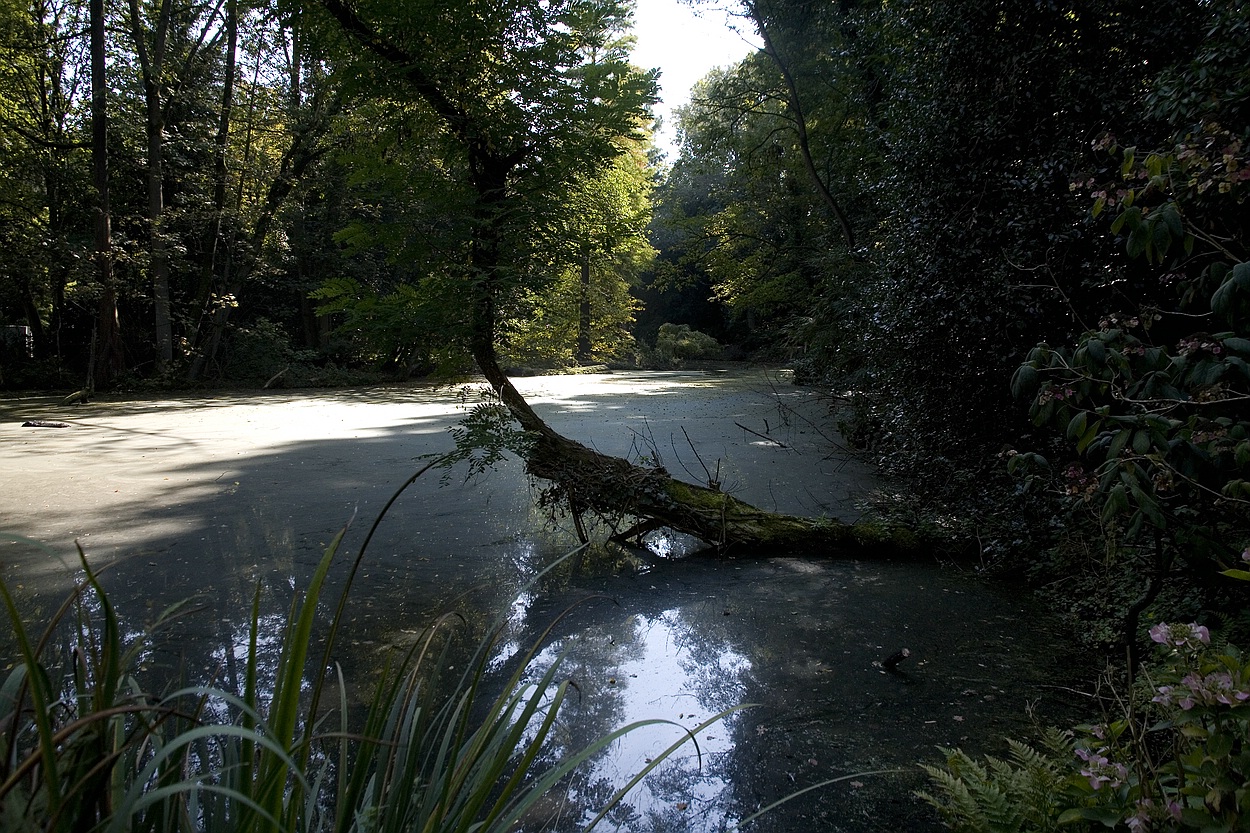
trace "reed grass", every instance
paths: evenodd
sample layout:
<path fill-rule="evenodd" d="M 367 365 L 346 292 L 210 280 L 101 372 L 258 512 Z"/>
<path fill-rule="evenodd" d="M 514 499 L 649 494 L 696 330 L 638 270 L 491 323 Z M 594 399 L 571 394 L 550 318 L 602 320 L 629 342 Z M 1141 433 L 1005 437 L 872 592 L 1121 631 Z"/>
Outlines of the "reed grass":
<path fill-rule="evenodd" d="M 28 631 L 7 585 L 0 588 L 19 655 L 0 687 L 0 830 L 10 833 L 466 833 L 511 831 L 545 794 L 627 732 L 665 720 L 643 720 L 613 731 L 551 766 L 542 757 L 571 688 L 558 659 L 533 682 L 524 682 L 546 635 L 535 643 L 500 689 L 486 674 L 499 628 L 476 645 L 471 661 L 453 672 L 449 636 L 456 617 L 443 617 L 379 678 L 360 726 L 350 725 L 346 680 L 331 660 L 351 585 L 378 522 L 403 491 L 440 460 L 422 468 L 394 494 L 358 552 L 329 624 L 320 661 L 310 659 L 324 587 L 343 542 L 342 531 L 329 545 L 303 593 L 297 595 L 286 615 L 276 673 L 263 681 L 259 669 L 260 587 L 253 600 L 246 660 L 238 692 L 207 684 L 187 686 L 160 697 L 145 689 L 134 669 L 151 636 L 124 638 L 120 620 L 94 570 L 79 550 L 83 578 L 37 636 Z M 588 826 L 593 827 L 643 776 L 724 713 L 682 737 L 615 794 Z M 186 611 L 177 605 L 159 616 L 155 629 Z"/>

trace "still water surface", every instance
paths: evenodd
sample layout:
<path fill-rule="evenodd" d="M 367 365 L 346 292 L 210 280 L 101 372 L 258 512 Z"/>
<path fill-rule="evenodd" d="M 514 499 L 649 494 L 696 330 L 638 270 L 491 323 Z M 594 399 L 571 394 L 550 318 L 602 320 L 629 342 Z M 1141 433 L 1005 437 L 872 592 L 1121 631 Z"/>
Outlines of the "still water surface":
<path fill-rule="evenodd" d="M 690 554 L 685 543 L 658 536 L 647 553 L 600 550 L 570 562 L 537 586 L 531 577 L 576 544 L 566 522 L 534 510 L 534 489 L 515 460 L 466 483 L 463 471 L 427 475 L 401 497 L 376 534 L 356 582 L 340 658 L 351 679 L 366 676 L 388 649 L 407 644 L 441 612 L 457 610 L 482 630 L 501 616 L 510 622 L 499 667 L 557 621 L 538 665 L 565 655 L 564 673 L 578 684 L 559 738 L 567 749 L 634 719 L 663 718 L 685 728 L 744 703 L 757 704 L 722 721 L 650 777 L 610 819 L 619 830 L 720 830 L 782 796 L 831 777 L 854 776 L 804 796 L 766 817 L 762 830 L 938 830 L 937 822 L 909 793 L 920 784 L 913 762 L 935 759 L 938 745 L 1001 752 L 1003 734 L 1028 735 L 1033 721 L 1064 721 L 1072 705 L 1071 668 L 1047 617 L 1028 603 L 937 564 L 896 564 L 742 552 L 730 561 Z M 73 541 L 85 548 L 126 622 L 149 621 L 168 605 L 190 599 L 198 611 L 179 620 L 144 659 L 154 673 L 213 674 L 245 643 L 252 596 L 260 583 L 264 621 L 276 624 L 329 543 L 346 524 L 343 552 L 353 556 L 382 504 L 425 460 L 452 447 L 447 430 L 477 398 L 456 387 L 431 387 L 131 400 L 65 410 L 42 398 L 0 400 L 0 530 L 0 572 L 34 615 L 58 603 L 75 574 Z M 737 371 L 523 378 L 518 385 L 556 429 L 602 451 L 660 462 L 676 475 L 699 481 L 712 475 L 734 494 L 766 508 L 855 520 L 858 499 L 879 485 L 871 469 L 842 449 L 816 396 L 764 371 Z M 672 726 L 628 735 L 534 815 L 535 829 L 574 830 L 610 792 L 681 733 Z M 885 674 L 874 663 L 904 646 L 913 652 L 898 674 Z M 67 429 L 22 428 L 26 419 L 63 419 Z"/>

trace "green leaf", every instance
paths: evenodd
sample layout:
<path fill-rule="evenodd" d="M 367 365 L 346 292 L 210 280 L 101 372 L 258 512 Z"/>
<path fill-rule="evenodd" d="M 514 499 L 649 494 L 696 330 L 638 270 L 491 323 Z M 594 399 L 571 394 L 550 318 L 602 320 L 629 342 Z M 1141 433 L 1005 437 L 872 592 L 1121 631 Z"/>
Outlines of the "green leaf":
<path fill-rule="evenodd" d="M 1120 822 L 1120 813 L 1112 808 L 1104 807 L 1085 807 L 1087 808 L 1080 808 L 1081 817 L 1087 820 L 1099 822 L 1108 828 L 1113 828 Z"/>
<path fill-rule="evenodd" d="M 1121 173 L 1125 178 L 1129 175 L 1133 168 L 1135 161 L 1135 157 L 1136 147 L 1129 147 L 1124 150 L 1123 162 L 1121 168 Z"/>
<path fill-rule="evenodd" d="M 1141 210 L 1137 207 L 1132 207 L 1123 212 L 1112 222 L 1111 229 L 1113 233 L 1119 234 L 1126 225 L 1131 231 L 1141 227 Z"/>
<path fill-rule="evenodd" d="M 1228 337 L 1223 340 L 1223 347 L 1227 350 L 1243 353 L 1250 354 L 1250 339 L 1238 337 Z"/>
<path fill-rule="evenodd" d="M 1072 418 L 1069 423 L 1066 430 L 1066 436 L 1069 438 L 1074 438 L 1084 434 L 1086 428 L 1088 416 L 1087 412 L 1083 411 L 1079 411 Z"/>
<path fill-rule="evenodd" d="M 1048 423 L 1054 414 L 1055 408 L 1055 404 L 1053 400 L 1047 402 L 1036 408 L 1036 411 L 1033 417 L 1034 424 L 1040 426 Z"/>
<path fill-rule="evenodd" d="M 1204 361 L 1196 368 L 1192 375 L 1192 379 L 1194 383 L 1200 386 L 1207 386 L 1212 385 L 1219 381 L 1225 371 L 1226 367 L 1223 362 L 1213 361 Z"/>
<path fill-rule="evenodd" d="M 1211 297 L 1210 304 L 1213 312 L 1219 315 L 1231 316 L 1235 311 L 1236 300 L 1250 290 L 1250 262 L 1237 263 L 1228 273 L 1228 276 L 1222 281 Z M 1217 270 L 1214 265 L 1211 270 L 1212 277 L 1217 274 Z"/>
<path fill-rule="evenodd" d="M 1153 247 L 1155 256 L 1161 262 L 1169 249 L 1172 241 L 1172 236 L 1169 228 L 1166 223 L 1157 221 L 1152 224 L 1152 230 L 1151 243 Z"/>
<path fill-rule="evenodd" d="M 1125 538 L 1130 540 L 1136 538 L 1140 531 L 1144 523 L 1144 516 L 1141 510 L 1137 510 L 1130 516 L 1130 520 L 1125 532 Z"/>
<path fill-rule="evenodd" d="M 1250 571 L 1238 569 L 1229 569 L 1221 572 L 1221 574 L 1232 578 L 1244 581 L 1250 581 Z"/>
<path fill-rule="evenodd" d="M 1136 257 L 1148 252 L 1151 245 L 1152 239 L 1148 225 L 1141 224 L 1133 228 L 1129 235 L 1126 245 L 1126 251 L 1130 257 Z"/>
<path fill-rule="evenodd" d="M 1221 490 L 1222 494 L 1229 497 L 1250 497 L 1250 483 L 1240 479 L 1235 479 L 1227 482 Z"/>
<path fill-rule="evenodd" d="M 1170 236 L 1180 238 L 1184 233 L 1182 219 L 1175 203 L 1169 202 L 1157 210 Z"/>
<path fill-rule="evenodd" d="M 1229 733 L 1225 732 L 1217 732 L 1211 736 L 1207 744 L 1207 755 L 1213 759 L 1221 759 L 1226 757 L 1232 752 L 1234 744 L 1233 736 Z"/>
<path fill-rule="evenodd" d="M 1119 513 L 1128 508 L 1128 503 L 1127 490 L 1123 484 L 1117 484 L 1110 490 L 1101 515 L 1102 523 L 1108 523 Z"/>
<path fill-rule="evenodd" d="M 1144 454 L 1150 449 L 1150 435 L 1148 431 L 1143 429 L 1139 429 L 1134 434 L 1132 440 L 1132 447 L 1135 453 L 1140 454 Z"/>
<path fill-rule="evenodd" d="M 1107 456 L 1108 460 L 1114 460 L 1119 457 L 1125 446 L 1134 433 L 1131 429 L 1122 429 L 1116 434 L 1111 443 Z"/>
<path fill-rule="evenodd" d="M 1018 399 L 1022 399 L 1033 394 L 1037 389 L 1039 381 L 1039 375 L 1036 369 L 1030 364 L 1023 364 L 1016 371 L 1011 382 L 1011 388 L 1013 396 Z"/>
<path fill-rule="evenodd" d="M 1057 823 L 1061 825 L 1071 824 L 1085 819 L 1082 808 L 1071 808 L 1058 815 Z"/>
<path fill-rule="evenodd" d="M 1077 443 L 1076 448 L 1078 453 L 1083 453 L 1090 445 L 1099 434 L 1099 430 L 1101 426 L 1101 421 L 1097 420 L 1088 426 L 1084 434 Z"/>

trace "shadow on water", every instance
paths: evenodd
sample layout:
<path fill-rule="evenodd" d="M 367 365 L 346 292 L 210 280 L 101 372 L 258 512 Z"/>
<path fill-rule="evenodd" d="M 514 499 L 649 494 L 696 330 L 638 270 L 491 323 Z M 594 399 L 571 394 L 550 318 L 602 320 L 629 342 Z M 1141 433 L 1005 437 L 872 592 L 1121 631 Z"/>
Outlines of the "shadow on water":
<path fill-rule="evenodd" d="M 938 744 L 998 752 L 1002 734 L 1028 735 L 1031 708 L 1043 723 L 1065 721 L 1072 696 L 1059 686 L 1073 673 L 1041 614 L 1026 603 L 936 566 L 771 558 L 721 562 L 703 558 L 591 557 L 526 591 L 531 576 L 570 548 L 573 536 L 534 509 L 532 492 L 518 461 L 471 481 L 454 471 L 442 486 L 435 471 L 411 487 L 382 524 L 355 584 L 338 656 L 350 680 L 365 684 L 387 647 L 408 644 L 440 613 L 455 609 L 480 634 L 500 615 L 510 614 L 510 651 L 534 639 L 574 601 L 597 594 L 561 619 L 539 663 L 567 650 L 566 670 L 581 691 L 564 718 L 563 742 L 570 747 L 637 718 L 664 718 L 685 728 L 742 703 L 759 704 L 728 718 L 658 771 L 609 820 L 626 830 L 718 830 L 780 797 L 826 778 L 907 767 L 907 774 L 858 776 L 809 794 L 767 816 L 760 829 L 939 830 L 936 819 L 912 799 L 917 759 L 935 759 Z M 75 572 L 74 539 L 82 543 L 124 620 L 135 629 L 174 602 L 190 599 L 198 610 L 173 622 L 142 661 L 153 674 L 194 679 L 230 677 L 246 641 L 253 594 L 261 586 L 263 636 L 268 639 L 337 532 L 354 517 L 341 549 L 346 562 L 387 499 L 428 457 L 451 448 L 446 429 L 464 413 L 454 389 L 386 389 L 116 403 L 59 412 L 43 400 L 0 401 L 0 462 L 10 484 L 0 496 L 0 528 L 21 538 L 0 538 L 0 570 L 34 621 L 59 604 Z M 608 453 L 646 456 L 693 480 L 713 474 L 734 494 L 765 507 L 855 519 L 855 497 L 876 485 L 872 471 L 851 456 L 831 452 L 820 402 L 808 392 L 744 374 L 673 373 L 519 380 L 522 389 L 556 429 Z M 535 812 L 532 829 L 570 830 L 681 732 L 672 726 L 623 739 Z M 872 664 L 905 645 L 913 653 L 899 674 L 888 674 Z M 70 421 L 69 429 L 22 429 L 21 419 Z"/>

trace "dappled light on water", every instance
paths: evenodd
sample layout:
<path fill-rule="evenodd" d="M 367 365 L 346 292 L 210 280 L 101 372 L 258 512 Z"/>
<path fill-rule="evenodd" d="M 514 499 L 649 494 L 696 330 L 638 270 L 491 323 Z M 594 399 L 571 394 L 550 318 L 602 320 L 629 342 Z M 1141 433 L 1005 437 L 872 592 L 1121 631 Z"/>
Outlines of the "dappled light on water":
<path fill-rule="evenodd" d="M 1002 734 L 1029 735 L 1029 708 L 1048 721 L 1072 667 L 1061 666 L 1045 615 L 936 566 L 863 563 L 742 553 L 743 561 L 705 558 L 698 543 L 662 530 L 648 534 L 642 551 L 598 545 L 535 577 L 578 545 L 569 518 L 535 508 L 535 489 L 518 460 L 511 459 L 470 480 L 463 469 L 427 475 L 400 495 L 378 527 L 356 575 L 331 665 L 343 668 L 351 706 L 363 702 L 385 661 L 411 648 L 441 615 L 455 621 L 470 645 L 505 623 L 489 669 L 503 679 L 537 643 L 544 662 L 566 648 L 576 692 L 566 705 L 564 745 L 645 717 L 672 722 L 618 742 L 535 811 L 531 829 L 574 830 L 640 767 L 685 731 L 728 708 L 759 703 L 708 728 L 656 771 L 607 819 L 622 831 L 715 831 L 810 783 L 935 759 L 938 744 L 991 751 Z M 0 496 L 8 537 L 0 540 L 0 572 L 25 609 L 36 615 L 60 604 L 78 568 L 73 542 L 80 540 L 123 621 L 136 633 L 169 606 L 186 601 L 186 613 L 165 626 L 141 662 L 164 681 L 235 682 L 259 585 L 260 677 L 272 678 L 277 623 L 303 591 L 329 543 L 345 533 L 323 595 L 323 624 L 366 533 L 386 502 L 425 462 L 453 446 L 446 430 L 464 414 L 461 389 L 428 387 L 102 403 L 61 415 L 44 400 L 0 401 L 0 466 L 22 484 Z M 556 430 L 602 452 L 657 465 L 690 482 L 709 483 L 765 509 L 856 520 L 861 498 L 879 485 L 873 470 L 837 444 L 824 402 L 810 390 L 781 386 L 773 374 L 741 369 L 733 372 L 620 373 L 520 379 L 518 385 Z M 858 776 L 820 790 L 767 816 L 754 830 L 917 830 L 910 776 Z M 17 427 L 26 419 L 64 418 L 72 428 L 41 432 Z M 893 674 L 873 665 L 904 646 L 912 657 Z"/>

